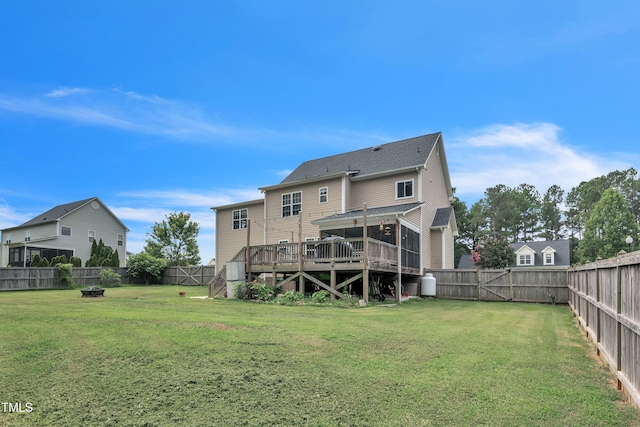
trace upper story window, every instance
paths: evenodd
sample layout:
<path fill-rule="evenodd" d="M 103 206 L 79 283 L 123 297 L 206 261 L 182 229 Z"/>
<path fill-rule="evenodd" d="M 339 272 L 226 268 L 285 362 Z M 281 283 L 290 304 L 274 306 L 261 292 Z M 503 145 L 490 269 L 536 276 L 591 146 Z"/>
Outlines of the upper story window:
<path fill-rule="evenodd" d="M 233 211 L 232 230 L 247 229 L 248 209 L 239 209 Z"/>
<path fill-rule="evenodd" d="M 542 251 L 543 255 L 543 264 L 546 265 L 554 265 L 555 263 L 555 252 L 556 252 L 552 247 L 548 246 Z"/>
<path fill-rule="evenodd" d="M 319 203 L 327 203 L 328 201 L 328 187 L 321 187 L 319 190 Z"/>
<path fill-rule="evenodd" d="M 117 246 L 123 246 L 124 240 L 124 235 L 122 234 L 117 234 Z"/>
<path fill-rule="evenodd" d="M 61 226 L 61 230 L 60 232 L 62 236 L 71 236 L 71 227 L 65 226 Z"/>
<path fill-rule="evenodd" d="M 406 198 L 410 198 L 414 196 L 414 192 L 413 190 L 414 184 L 414 180 L 408 180 L 404 181 L 400 181 L 396 182 L 396 198 L 399 199 Z"/>
<path fill-rule="evenodd" d="M 517 260 L 517 266 L 533 266 L 535 263 L 535 259 L 534 259 L 536 252 L 526 245 L 521 246 L 516 252 Z"/>
<path fill-rule="evenodd" d="M 12 239 L 11 233 L 6 233 L 5 236 L 5 242 L 6 244 L 10 244 Z"/>
<path fill-rule="evenodd" d="M 31 232 L 30 230 L 26 230 L 25 233 L 25 239 L 23 240 L 27 241 L 30 241 L 31 239 Z"/>
<path fill-rule="evenodd" d="M 282 217 L 294 216 L 298 214 L 301 210 L 301 202 L 302 192 L 295 192 L 294 193 L 282 194 Z"/>
<path fill-rule="evenodd" d="M 520 254 L 518 261 L 518 265 L 531 265 L 532 263 L 532 259 L 531 254 L 522 254 L 521 256 Z"/>
<path fill-rule="evenodd" d="M 96 237 L 96 233 L 95 230 L 88 230 L 88 239 L 89 243 L 93 243 L 94 242 Z"/>

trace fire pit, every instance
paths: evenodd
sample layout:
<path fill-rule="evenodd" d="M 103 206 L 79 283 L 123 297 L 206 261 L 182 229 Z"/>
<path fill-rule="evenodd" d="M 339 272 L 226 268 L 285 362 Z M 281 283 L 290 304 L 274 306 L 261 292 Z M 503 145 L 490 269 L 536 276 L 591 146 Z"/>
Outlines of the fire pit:
<path fill-rule="evenodd" d="M 82 294 L 82 297 L 100 297 L 104 296 L 104 290 L 103 288 L 91 286 L 81 290 Z"/>

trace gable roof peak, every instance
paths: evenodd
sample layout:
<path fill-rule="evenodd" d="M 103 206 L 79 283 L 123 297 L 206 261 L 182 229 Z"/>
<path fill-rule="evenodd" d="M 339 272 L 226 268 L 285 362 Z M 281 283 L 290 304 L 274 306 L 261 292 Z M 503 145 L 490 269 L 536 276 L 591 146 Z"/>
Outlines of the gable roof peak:
<path fill-rule="evenodd" d="M 347 173 L 353 176 L 364 176 L 413 167 L 423 166 L 426 162 L 434 147 L 441 138 L 441 132 L 433 133 L 347 152 L 306 161 L 301 164 L 280 183 L 284 184 L 341 173 Z"/>

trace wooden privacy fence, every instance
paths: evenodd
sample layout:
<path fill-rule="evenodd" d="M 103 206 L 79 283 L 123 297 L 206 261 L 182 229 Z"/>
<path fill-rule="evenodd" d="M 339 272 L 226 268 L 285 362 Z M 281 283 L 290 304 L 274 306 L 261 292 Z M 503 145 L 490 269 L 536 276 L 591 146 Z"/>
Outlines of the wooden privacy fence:
<path fill-rule="evenodd" d="M 207 286 L 215 277 L 215 266 L 192 266 L 188 267 L 166 267 L 164 273 L 162 281 L 163 284 L 172 284 L 192 286 Z"/>
<path fill-rule="evenodd" d="M 566 304 L 569 300 L 568 283 L 568 273 L 567 269 L 522 268 L 500 270 L 428 270 L 436 279 L 436 294 L 437 298 L 489 301 L 505 301 L 551 303 L 562 303 Z"/>
<path fill-rule="evenodd" d="M 602 356 L 618 379 L 618 388 L 625 391 L 639 407 L 640 405 L 640 252 L 622 255 L 615 259 L 604 260 L 572 268 L 569 273 L 570 306 L 590 339 L 595 343 L 598 354 Z"/>
<path fill-rule="evenodd" d="M 62 287 L 58 278 L 58 270 L 54 267 L 30 267 L 24 268 L 12 267 L 10 268 L 0 268 L 0 291 L 50 289 L 57 289 Z M 190 267 L 166 267 L 160 283 L 193 286 L 206 286 L 215 279 L 215 266 L 192 266 Z M 125 267 L 114 268 L 110 267 L 77 267 L 72 269 L 72 276 L 77 286 L 86 287 L 100 285 L 100 273 L 103 268 L 110 268 L 120 275 L 122 283 L 137 284 L 145 283 L 142 279 L 130 277 Z"/>

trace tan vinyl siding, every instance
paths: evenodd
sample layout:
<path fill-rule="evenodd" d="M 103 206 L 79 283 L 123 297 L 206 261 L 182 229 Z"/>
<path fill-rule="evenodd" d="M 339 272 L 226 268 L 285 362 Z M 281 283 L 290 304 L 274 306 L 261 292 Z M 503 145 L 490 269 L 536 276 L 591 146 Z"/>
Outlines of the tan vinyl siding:
<path fill-rule="evenodd" d="M 248 221 L 251 222 L 250 228 L 251 238 L 251 245 L 262 245 L 264 240 L 264 230 L 262 226 L 264 211 L 264 204 L 262 202 L 243 205 L 234 205 L 233 207 L 218 209 L 216 211 L 216 269 L 221 268 L 245 246 L 247 242 L 247 229 L 233 229 L 233 211 L 241 209 L 247 209 L 248 213 Z"/>
<path fill-rule="evenodd" d="M 437 209 L 450 206 L 449 197 L 442 164 L 442 159 L 434 148 L 426 164 L 426 169 L 421 171 L 422 189 L 422 200 L 425 204 L 423 207 L 423 223 L 422 244 L 423 252 L 422 257 L 425 268 L 439 268 L 434 266 L 437 265 L 441 265 L 441 241 L 433 242 L 432 239 L 441 239 L 440 231 L 430 232 L 430 228 L 434 218 Z M 432 263 L 437 257 L 438 261 L 435 265 Z M 450 251 L 453 252 L 453 244 Z"/>
<path fill-rule="evenodd" d="M 362 208 L 363 204 L 366 203 L 368 207 L 379 207 L 414 202 L 418 201 L 418 183 L 419 175 L 413 172 L 399 174 L 381 177 L 352 182 L 351 195 L 351 203 L 347 203 L 347 210 L 358 209 Z M 396 182 L 405 180 L 413 180 L 413 197 L 398 199 L 396 197 Z"/>
<path fill-rule="evenodd" d="M 455 248 L 454 249 L 455 242 L 451 225 L 449 228 L 445 229 L 445 243 L 447 248 L 445 261 L 446 263 L 443 268 L 450 269 L 455 269 L 454 261 L 455 263 L 455 254 L 454 256 Z"/>
<path fill-rule="evenodd" d="M 421 209 L 414 209 L 416 210 L 410 212 L 405 216 L 405 220 L 411 224 L 419 228 L 421 224 L 420 225 L 421 219 Z"/>
<path fill-rule="evenodd" d="M 438 269 L 444 268 L 442 265 L 442 230 L 431 230 L 430 234 L 431 236 L 431 264 L 429 268 Z"/>
<path fill-rule="evenodd" d="M 287 239 L 290 243 L 298 242 L 299 231 L 298 222 L 298 216 L 282 217 L 282 195 L 298 192 L 302 192 L 302 204 L 301 208 L 302 220 L 302 240 L 319 237 L 319 228 L 311 223 L 311 221 L 342 212 L 342 178 L 338 177 L 333 179 L 268 191 L 265 195 L 266 201 L 266 221 L 264 227 L 266 231 L 266 244 L 272 244 Z M 319 203 L 319 190 L 322 186 L 328 188 L 327 203 Z"/>

